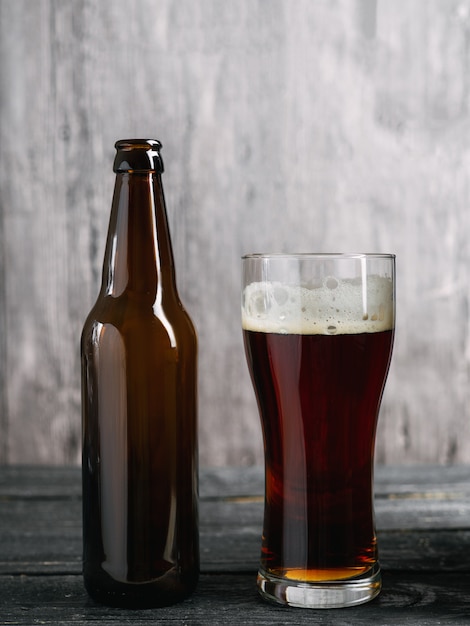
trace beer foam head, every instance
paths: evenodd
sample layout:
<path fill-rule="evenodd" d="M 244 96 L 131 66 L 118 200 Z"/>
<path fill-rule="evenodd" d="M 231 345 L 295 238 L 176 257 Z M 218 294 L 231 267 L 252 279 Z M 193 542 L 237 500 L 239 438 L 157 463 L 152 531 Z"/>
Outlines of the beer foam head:
<path fill-rule="evenodd" d="M 393 284 L 391 279 L 378 276 L 368 276 L 366 283 L 359 279 L 338 279 L 334 277 L 326 277 L 320 284 L 310 287 L 295 286 L 274 282 L 255 282 L 248 285 L 243 292 L 242 305 L 242 326 L 246 330 L 284 334 L 350 334 L 378 332 L 394 328 L 394 309 Z"/>

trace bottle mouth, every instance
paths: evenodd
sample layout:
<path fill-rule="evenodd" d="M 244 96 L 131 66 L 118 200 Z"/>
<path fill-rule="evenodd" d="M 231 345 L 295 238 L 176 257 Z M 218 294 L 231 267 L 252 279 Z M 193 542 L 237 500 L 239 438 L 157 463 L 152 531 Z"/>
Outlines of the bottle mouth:
<path fill-rule="evenodd" d="M 115 146 L 116 150 L 123 150 L 142 149 L 147 150 L 152 149 L 157 151 L 161 149 L 162 145 L 159 140 L 151 139 L 124 139 L 116 141 Z"/>
<path fill-rule="evenodd" d="M 162 146 L 160 141 L 152 139 L 125 139 L 116 141 L 115 146 L 117 151 L 114 162 L 113 169 L 115 173 L 121 173 L 125 172 L 134 173 L 146 173 L 151 172 L 162 173 L 164 170 L 163 162 L 160 153 Z"/>

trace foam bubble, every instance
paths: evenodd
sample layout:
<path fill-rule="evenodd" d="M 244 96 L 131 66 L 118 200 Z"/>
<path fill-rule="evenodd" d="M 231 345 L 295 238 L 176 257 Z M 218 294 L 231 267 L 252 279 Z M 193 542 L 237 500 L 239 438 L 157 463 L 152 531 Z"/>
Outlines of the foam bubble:
<path fill-rule="evenodd" d="M 366 285 L 359 279 L 340 279 L 330 276 L 325 278 L 321 284 L 310 288 L 283 284 L 279 282 L 253 282 L 244 289 L 242 303 L 242 327 L 248 330 L 286 334 L 353 334 L 388 330 L 394 327 L 393 285 L 391 279 L 378 276 L 368 276 Z"/>

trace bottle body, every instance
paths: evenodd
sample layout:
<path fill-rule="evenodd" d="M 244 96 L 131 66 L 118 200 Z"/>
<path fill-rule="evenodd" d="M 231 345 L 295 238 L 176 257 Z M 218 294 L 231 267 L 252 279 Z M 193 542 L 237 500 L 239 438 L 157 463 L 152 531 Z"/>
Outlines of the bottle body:
<path fill-rule="evenodd" d="M 158 171 L 132 171 L 132 154 L 128 154 L 130 171 L 118 172 L 111 215 L 101 292 L 85 323 L 82 334 L 83 496 L 84 581 L 89 594 L 96 600 L 105 604 L 134 607 L 163 606 L 180 601 L 192 592 L 197 582 L 199 567 L 197 493 L 197 342 L 195 330 L 177 295 L 161 179 Z"/>

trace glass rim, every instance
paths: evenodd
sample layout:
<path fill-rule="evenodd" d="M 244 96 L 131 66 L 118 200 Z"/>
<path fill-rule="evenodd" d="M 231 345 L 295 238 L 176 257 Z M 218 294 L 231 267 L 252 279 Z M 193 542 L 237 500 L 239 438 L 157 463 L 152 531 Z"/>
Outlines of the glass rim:
<path fill-rule="evenodd" d="M 393 260 L 397 257 L 395 254 L 387 253 L 311 253 L 307 252 L 301 253 L 291 253 L 276 252 L 272 253 L 249 253 L 241 256 L 241 260 L 270 259 L 320 259 L 373 259 Z"/>

